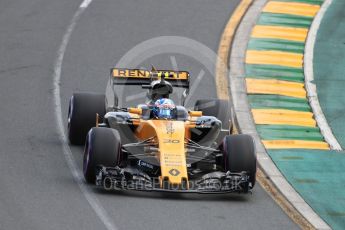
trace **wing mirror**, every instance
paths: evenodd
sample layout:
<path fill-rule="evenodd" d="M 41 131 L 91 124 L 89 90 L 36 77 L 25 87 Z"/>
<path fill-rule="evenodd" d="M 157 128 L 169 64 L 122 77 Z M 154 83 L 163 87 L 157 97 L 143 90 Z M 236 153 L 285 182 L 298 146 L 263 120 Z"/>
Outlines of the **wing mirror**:
<path fill-rule="evenodd" d="M 202 115 L 202 111 L 189 111 L 189 115 L 193 117 L 201 117 Z"/>
<path fill-rule="evenodd" d="M 142 115 L 142 109 L 140 108 L 129 108 L 128 111 L 130 113 L 137 114 L 138 115 Z"/>

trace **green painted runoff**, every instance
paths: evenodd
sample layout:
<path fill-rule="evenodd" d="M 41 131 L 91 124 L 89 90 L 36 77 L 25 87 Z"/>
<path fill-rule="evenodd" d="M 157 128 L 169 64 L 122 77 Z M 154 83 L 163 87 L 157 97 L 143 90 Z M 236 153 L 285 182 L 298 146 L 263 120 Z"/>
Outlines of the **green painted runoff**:
<path fill-rule="evenodd" d="M 345 151 L 337 152 L 338 151 L 317 150 L 268 150 L 269 155 L 288 181 L 311 207 L 315 211 L 319 214 L 321 218 L 327 222 L 333 230 L 343 230 L 345 226 L 345 195 L 344 191 L 345 181 Z"/>

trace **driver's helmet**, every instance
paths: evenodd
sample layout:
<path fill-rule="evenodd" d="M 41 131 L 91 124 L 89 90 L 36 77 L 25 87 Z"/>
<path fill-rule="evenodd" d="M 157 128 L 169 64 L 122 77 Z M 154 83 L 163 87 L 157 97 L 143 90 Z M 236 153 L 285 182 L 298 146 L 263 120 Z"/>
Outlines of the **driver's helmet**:
<path fill-rule="evenodd" d="M 171 99 L 165 98 L 161 98 L 156 101 L 153 108 L 153 113 L 155 117 L 155 118 L 162 119 L 172 119 L 174 118 L 176 113 L 175 114 L 176 107 L 174 103 Z"/>

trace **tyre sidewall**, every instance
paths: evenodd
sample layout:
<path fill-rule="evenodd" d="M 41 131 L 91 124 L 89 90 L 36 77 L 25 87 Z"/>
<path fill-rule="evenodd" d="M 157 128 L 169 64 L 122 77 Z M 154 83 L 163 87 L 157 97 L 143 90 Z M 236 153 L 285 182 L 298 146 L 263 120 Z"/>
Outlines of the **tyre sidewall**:
<path fill-rule="evenodd" d="M 237 135 L 226 136 L 223 141 L 222 149 L 223 155 L 223 166 L 225 170 L 236 173 L 240 172 L 245 171 L 249 172 L 249 179 L 253 187 L 254 187 L 256 179 L 257 161 L 255 147 L 253 139 L 250 135 L 241 134 Z"/>
<path fill-rule="evenodd" d="M 99 117 L 104 117 L 105 113 L 105 95 L 101 94 L 87 93 L 74 93 L 70 100 L 68 116 L 68 135 L 70 143 L 78 145 L 84 144 L 86 136 L 88 132 L 91 128 L 95 126 L 96 120 L 96 112 L 101 116 Z"/>
<path fill-rule="evenodd" d="M 87 182 L 91 183 L 95 183 L 96 171 L 96 167 L 101 165 L 107 167 L 115 167 L 119 165 L 121 160 L 121 143 L 120 136 L 117 130 L 112 129 L 108 128 L 92 128 L 87 135 L 84 152 L 83 169 L 84 176 Z"/>

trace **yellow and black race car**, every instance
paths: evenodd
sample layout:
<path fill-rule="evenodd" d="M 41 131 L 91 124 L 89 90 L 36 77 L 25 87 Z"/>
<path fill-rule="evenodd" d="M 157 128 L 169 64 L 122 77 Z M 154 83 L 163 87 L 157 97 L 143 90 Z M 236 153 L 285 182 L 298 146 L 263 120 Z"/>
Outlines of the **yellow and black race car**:
<path fill-rule="evenodd" d="M 193 111 L 188 111 L 183 105 L 189 91 L 189 73 L 182 71 L 123 69 L 116 68 L 111 70 L 111 83 L 115 101 L 114 106 L 109 107 L 105 105 L 105 95 L 90 93 L 74 93 L 70 100 L 68 119 L 68 136 L 71 144 L 85 144 L 83 167 L 83 171 L 86 181 L 108 189 L 206 193 L 248 192 L 255 186 L 256 166 L 256 157 L 253 139 L 247 135 L 230 135 L 232 120 L 228 101 L 215 99 L 197 100 Z M 148 103 L 129 108 L 120 108 L 117 103 L 118 99 L 116 92 L 116 85 L 139 85 L 148 90 Z M 181 105 L 176 105 L 169 97 L 176 86 L 184 89 Z"/>

